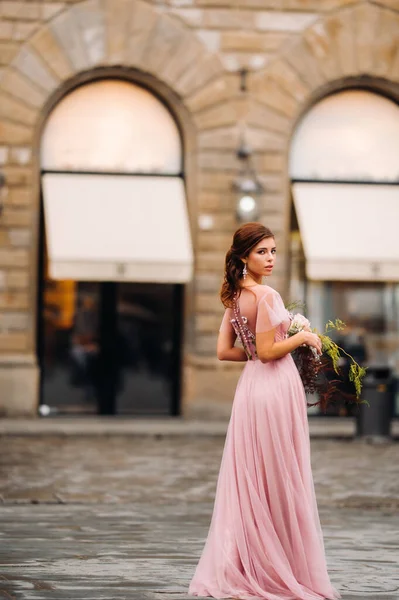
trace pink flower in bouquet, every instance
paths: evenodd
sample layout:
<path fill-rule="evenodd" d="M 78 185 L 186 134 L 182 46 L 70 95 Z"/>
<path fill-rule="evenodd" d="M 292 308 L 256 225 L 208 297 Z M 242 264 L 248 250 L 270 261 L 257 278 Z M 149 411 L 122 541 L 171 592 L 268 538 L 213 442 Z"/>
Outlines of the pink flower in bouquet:
<path fill-rule="evenodd" d="M 306 330 L 311 330 L 309 319 L 298 313 L 294 315 L 293 314 L 290 326 L 287 333 L 291 336 L 301 331 Z"/>

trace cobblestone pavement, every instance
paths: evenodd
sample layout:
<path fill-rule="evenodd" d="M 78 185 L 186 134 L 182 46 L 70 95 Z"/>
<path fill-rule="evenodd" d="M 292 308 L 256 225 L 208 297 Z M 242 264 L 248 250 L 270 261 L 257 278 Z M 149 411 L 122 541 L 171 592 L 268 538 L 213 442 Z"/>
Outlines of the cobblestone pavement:
<path fill-rule="evenodd" d="M 32 600 L 106 600 L 188 599 L 187 587 L 202 548 L 208 527 L 223 444 L 223 437 L 82 437 L 4 437 L 0 438 L 1 475 L 0 536 L 0 598 Z M 312 443 L 313 470 L 331 579 L 341 592 L 343 600 L 366 599 L 399 599 L 399 444 L 371 445 L 352 440 L 339 441 L 315 439 Z"/>

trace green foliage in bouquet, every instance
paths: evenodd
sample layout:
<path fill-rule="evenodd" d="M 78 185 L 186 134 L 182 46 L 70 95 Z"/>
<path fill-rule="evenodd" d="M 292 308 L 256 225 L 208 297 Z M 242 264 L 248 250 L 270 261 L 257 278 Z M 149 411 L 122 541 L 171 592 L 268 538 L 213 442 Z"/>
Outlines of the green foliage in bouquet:
<path fill-rule="evenodd" d="M 352 356 L 330 338 L 328 334 L 332 331 L 340 331 L 345 329 L 346 325 L 342 320 L 338 319 L 334 321 L 329 320 L 326 325 L 324 333 L 320 333 L 315 329 L 313 330 L 320 338 L 322 342 L 322 351 L 330 357 L 335 372 L 339 375 L 339 360 L 343 353 L 352 361 L 349 372 L 349 379 L 354 385 L 357 399 L 359 399 L 361 394 L 363 379 L 366 374 L 366 368 L 360 366 Z"/>

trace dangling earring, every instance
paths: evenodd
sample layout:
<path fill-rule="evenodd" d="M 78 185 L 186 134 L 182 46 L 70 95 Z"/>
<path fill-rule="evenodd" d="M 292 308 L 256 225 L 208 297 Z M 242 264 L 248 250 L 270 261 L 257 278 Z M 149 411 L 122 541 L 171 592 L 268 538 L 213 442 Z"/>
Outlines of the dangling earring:
<path fill-rule="evenodd" d="M 246 279 L 247 275 L 247 267 L 245 263 L 244 265 L 243 271 L 242 273 L 243 279 Z"/>

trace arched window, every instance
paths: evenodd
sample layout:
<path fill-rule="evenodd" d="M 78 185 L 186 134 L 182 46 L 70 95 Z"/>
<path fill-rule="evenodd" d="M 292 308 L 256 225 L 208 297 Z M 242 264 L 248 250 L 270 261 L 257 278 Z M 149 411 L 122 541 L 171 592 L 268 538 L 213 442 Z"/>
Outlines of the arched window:
<path fill-rule="evenodd" d="M 375 93 L 363 90 L 348 90 L 326 97 L 314 106 L 302 119 L 296 129 L 292 141 L 290 156 L 290 177 L 294 180 L 330 180 L 399 182 L 399 106 L 392 101 Z"/>
<path fill-rule="evenodd" d="M 117 80 L 101 80 L 79 87 L 62 99 L 52 112 L 45 126 L 42 138 L 41 153 L 41 166 L 44 171 L 58 170 L 63 171 L 96 171 L 179 175 L 182 171 L 182 153 L 180 135 L 176 124 L 169 111 L 155 96 L 145 89 L 128 82 Z"/>

